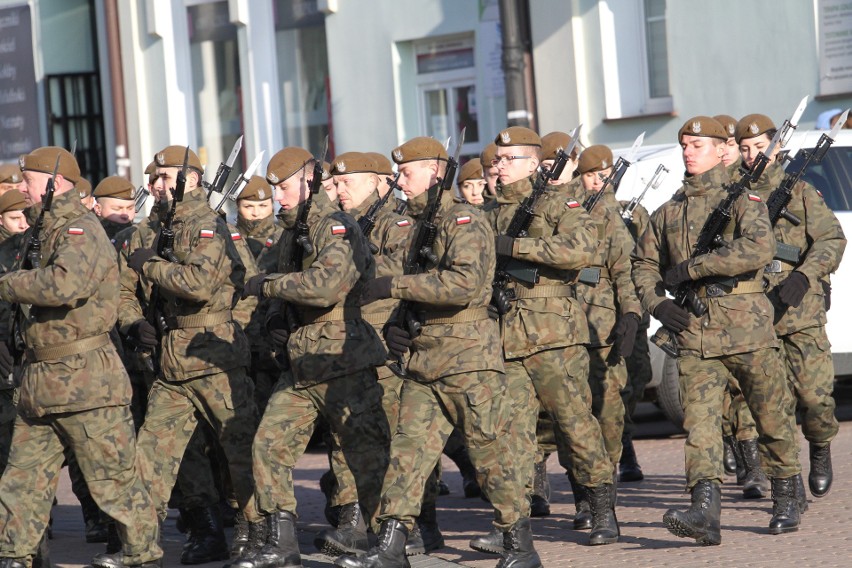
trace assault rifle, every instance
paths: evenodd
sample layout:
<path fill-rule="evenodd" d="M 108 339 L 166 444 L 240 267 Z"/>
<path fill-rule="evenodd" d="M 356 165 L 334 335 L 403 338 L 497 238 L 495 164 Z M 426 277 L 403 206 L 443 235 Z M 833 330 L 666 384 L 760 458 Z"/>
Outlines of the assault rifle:
<path fill-rule="evenodd" d="M 259 155 L 254 159 L 243 174 L 239 175 L 227 190 L 222 192 L 222 198 L 219 202 L 213 209 L 214 212 L 219 213 L 226 202 L 230 200 L 235 203 L 236 201 L 261 162 L 265 151 L 261 151 Z"/>
<path fill-rule="evenodd" d="M 669 170 L 663 164 L 659 164 L 653 176 L 639 195 L 633 197 L 627 205 L 622 210 L 621 216 L 625 224 L 629 227 L 633 222 L 633 215 L 636 209 L 644 198 L 649 189 L 658 189 Z"/>
<path fill-rule="evenodd" d="M 504 234 L 513 238 L 521 238 L 526 237 L 534 216 L 535 207 L 539 199 L 546 193 L 550 181 L 560 177 L 577 143 L 582 125 L 578 125 L 570 134 L 571 141 L 567 149 L 560 149 L 551 168 L 539 166 L 536 179 L 533 184 L 532 191 L 521 203 L 516 210 Z M 509 256 L 501 256 L 498 260 L 492 285 L 492 302 L 500 315 L 506 314 L 511 308 L 511 302 L 514 298 L 514 290 L 507 288 L 510 281 L 533 285 L 537 283 L 539 278 L 537 265 L 515 259 Z"/>
<path fill-rule="evenodd" d="M 397 198 L 397 203 L 393 213 L 400 215 L 405 215 L 408 207 L 408 201 L 404 194 L 402 194 L 402 198 Z"/>
<path fill-rule="evenodd" d="M 144 186 L 139 186 L 136 191 L 134 197 L 134 210 L 137 214 L 145 205 L 149 196 L 150 196 L 150 191 Z"/>
<path fill-rule="evenodd" d="M 428 189 L 429 200 L 423 215 L 418 221 L 417 230 L 405 260 L 403 273 L 406 275 L 424 273 L 430 265 L 436 265 L 439 261 L 432 248 L 437 234 L 437 226 L 434 221 L 440 209 L 443 193 L 452 189 L 458 167 L 458 160 L 466 131 L 464 127 L 460 133 L 454 156 L 448 157 L 447 165 L 444 177 L 438 179 L 436 184 Z M 414 303 L 404 300 L 399 303 L 394 325 L 406 330 L 412 338 L 417 337 L 420 333 L 422 326 L 414 310 Z M 402 354 L 397 360 L 388 364 L 389 369 L 398 376 L 403 378 L 407 377 Z"/>
<path fill-rule="evenodd" d="M 213 192 L 222 193 L 225 185 L 238 155 L 242 147 L 243 137 L 242 134 L 236 141 L 226 162 L 220 163 L 213 181 L 209 183 L 203 181 L 202 184 L 208 191 L 207 196 L 208 201 Z"/>
<path fill-rule="evenodd" d="M 376 200 L 368 209 L 357 221 L 358 224 L 363 234 L 368 240 L 375 226 L 377 214 L 384 207 L 388 200 L 393 194 L 394 190 L 399 188 L 398 181 L 401 174 L 397 173 L 392 180 L 389 176 L 386 180 L 389 186 L 388 190 L 385 195 Z M 369 241 L 369 246 L 372 253 L 376 255 L 379 251 L 377 246 Z"/>
<path fill-rule="evenodd" d="M 603 185 L 599 191 L 591 195 L 584 201 L 583 206 L 587 212 L 591 212 L 606 190 L 609 186 L 613 186 L 614 190 L 617 190 L 619 184 L 624 175 L 631 164 L 635 159 L 636 154 L 643 143 L 645 132 L 642 132 L 635 140 L 626 157 L 619 157 L 609 174 L 604 180 Z"/>

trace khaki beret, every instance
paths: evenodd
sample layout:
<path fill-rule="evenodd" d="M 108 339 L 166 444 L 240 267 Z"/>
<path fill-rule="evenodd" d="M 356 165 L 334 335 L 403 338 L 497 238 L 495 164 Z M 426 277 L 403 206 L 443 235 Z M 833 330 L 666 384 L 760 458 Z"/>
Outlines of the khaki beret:
<path fill-rule="evenodd" d="M 148 179 L 148 184 L 154 184 L 157 179 L 157 166 L 156 162 L 152 161 L 153 162 L 149 163 L 144 172 Z"/>
<path fill-rule="evenodd" d="M 542 146 L 542 141 L 539 135 L 531 129 L 520 126 L 512 126 L 501 131 L 497 136 L 494 141 L 498 146 Z"/>
<path fill-rule="evenodd" d="M 305 149 L 298 147 L 288 147 L 274 154 L 267 165 L 266 181 L 272 185 L 276 185 L 286 180 L 310 162 L 314 161 L 314 157 Z"/>
<path fill-rule="evenodd" d="M 415 161 L 426 160 L 439 160 L 448 161 L 448 155 L 444 147 L 437 141 L 430 137 L 415 137 L 393 150 L 392 155 L 393 160 L 398 164 L 402 164 Z"/>
<path fill-rule="evenodd" d="M 465 181 L 472 180 L 480 180 L 484 179 L 483 169 L 479 161 L 475 160 L 468 160 L 459 170 L 457 180 L 457 184 L 460 188 Z"/>
<path fill-rule="evenodd" d="M 542 160 L 555 160 L 558 152 L 567 149 L 571 143 L 572 139 L 567 133 L 556 131 L 546 135 L 541 138 L 542 146 Z M 576 145 L 572 152 L 571 158 L 576 158 L 577 154 Z"/>
<path fill-rule="evenodd" d="M 756 137 L 770 130 L 775 129 L 775 125 L 768 116 L 761 114 L 749 114 L 744 117 L 736 124 L 735 137 L 738 143 L 742 140 Z"/>
<path fill-rule="evenodd" d="M 187 148 L 187 146 L 173 145 L 167 147 L 156 154 L 154 160 L 156 167 L 173 167 L 182 168 Z M 203 167 L 196 153 L 190 149 L 188 153 L 187 162 L 187 166 L 196 170 L 199 174 L 203 172 Z"/>
<path fill-rule="evenodd" d="M 20 167 L 16 164 L 2 164 L 0 167 L 0 183 L 11 183 L 16 184 L 22 182 L 22 173 Z"/>
<path fill-rule="evenodd" d="M 273 190 L 264 178 L 254 175 L 250 179 L 238 197 L 238 201 L 246 200 L 259 201 L 270 199 L 273 197 Z"/>
<path fill-rule="evenodd" d="M 365 154 L 372 158 L 376 165 L 376 173 L 380 175 L 389 176 L 393 176 L 394 174 L 391 162 L 385 155 L 377 152 L 366 152 Z"/>
<path fill-rule="evenodd" d="M 120 176 L 109 176 L 101 181 L 95 188 L 94 195 L 97 198 L 110 198 L 124 200 L 133 200 L 136 196 L 136 189 L 128 180 Z"/>
<path fill-rule="evenodd" d="M 332 174 L 331 168 L 331 164 L 326 161 L 322 161 L 322 169 L 323 173 L 322 176 L 322 180 L 325 181 L 331 178 Z"/>
<path fill-rule="evenodd" d="M 484 148 L 480 155 L 480 161 L 481 165 L 484 170 L 488 168 L 492 167 L 492 161 L 496 158 L 497 146 L 495 143 L 491 142 Z"/>
<path fill-rule="evenodd" d="M 0 214 L 12 211 L 19 211 L 25 209 L 27 205 L 26 199 L 23 193 L 15 189 L 11 189 L 0 196 Z"/>
<path fill-rule="evenodd" d="M 577 170 L 581 175 L 589 172 L 600 171 L 613 166 L 613 155 L 611 149 L 604 145 L 594 145 L 586 148 L 579 157 Z"/>
<path fill-rule="evenodd" d="M 685 122 L 678 133 L 678 141 L 680 141 L 684 135 L 715 138 L 727 141 L 728 135 L 724 126 L 715 119 L 708 116 L 695 116 Z"/>
<path fill-rule="evenodd" d="M 56 173 L 75 184 L 80 178 L 80 171 L 79 166 L 74 156 L 69 152 L 63 148 L 52 146 L 48 146 L 39 148 L 26 155 L 22 155 L 19 160 L 19 166 L 22 171 L 33 171 L 52 174 L 56 165 L 57 156 L 59 156 L 59 166 Z"/>
<path fill-rule="evenodd" d="M 78 192 L 81 199 L 84 199 L 88 197 L 92 194 L 92 184 L 88 179 L 84 178 L 80 178 L 78 182 L 75 184 L 75 188 Z"/>
<path fill-rule="evenodd" d="M 367 153 L 355 152 L 346 152 L 336 157 L 332 166 L 331 174 L 336 175 L 340 175 L 352 173 L 378 173 L 375 161 Z"/>
<path fill-rule="evenodd" d="M 720 114 L 713 117 L 716 120 L 723 126 L 728 135 L 728 139 L 734 137 L 737 123 L 737 120 L 733 117 L 729 115 Z"/>

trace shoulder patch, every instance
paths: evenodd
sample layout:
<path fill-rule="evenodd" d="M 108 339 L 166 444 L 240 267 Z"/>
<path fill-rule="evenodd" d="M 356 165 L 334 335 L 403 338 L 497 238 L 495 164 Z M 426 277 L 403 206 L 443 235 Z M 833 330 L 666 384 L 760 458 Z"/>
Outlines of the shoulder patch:
<path fill-rule="evenodd" d="M 213 238 L 215 234 L 216 233 L 212 230 L 203 230 L 203 228 L 200 232 L 199 237 L 202 238 Z"/>
<path fill-rule="evenodd" d="M 271 237 L 266 240 L 265 247 L 269 248 L 270 247 L 274 244 L 274 241 L 272 237 Z"/>
<path fill-rule="evenodd" d="M 754 194 L 748 194 L 749 201 L 750 200 L 759 202 L 763 200 L 758 196 Z"/>
<path fill-rule="evenodd" d="M 574 208 L 581 207 L 581 204 L 577 201 L 573 199 L 568 199 L 565 203 L 565 205 L 569 208 Z"/>
<path fill-rule="evenodd" d="M 232 232 L 230 233 L 232 241 L 237 241 L 242 239 L 241 234 L 238 232 Z"/>
<path fill-rule="evenodd" d="M 122 248 L 123 250 L 127 250 L 129 247 L 129 241 L 127 241 L 125 240 L 122 244 Z"/>
<path fill-rule="evenodd" d="M 461 217 L 456 217 L 456 225 L 459 225 L 468 224 L 472 221 L 470 216 L 459 216 Z"/>
<path fill-rule="evenodd" d="M 67 230 L 67 234 L 74 235 L 83 235 L 84 233 L 84 229 L 79 227 L 71 227 Z"/>
<path fill-rule="evenodd" d="M 406 219 L 402 219 L 402 220 L 396 222 L 396 225 L 400 227 L 408 227 L 411 225 L 410 221 Z"/>
<path fill-rule="evenodd" d="M 331 234 L 334 235 L 345 235 L 346 233 L 346 227 L 343 225 L 333 225 L 331 228 Z"/>

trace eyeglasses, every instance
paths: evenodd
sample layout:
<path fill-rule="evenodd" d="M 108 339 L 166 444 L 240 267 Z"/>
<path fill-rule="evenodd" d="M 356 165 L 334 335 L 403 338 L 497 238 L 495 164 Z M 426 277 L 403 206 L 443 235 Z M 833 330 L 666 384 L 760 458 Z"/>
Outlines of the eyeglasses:
<path fill-rule="evenodd" d="M 492 158 L 491 165 L 496 167 L 504 163 L 508 163 L 515 160 L 522 159 L 531 159 L 531 156 L 500 156 L 493 159 Z"/>

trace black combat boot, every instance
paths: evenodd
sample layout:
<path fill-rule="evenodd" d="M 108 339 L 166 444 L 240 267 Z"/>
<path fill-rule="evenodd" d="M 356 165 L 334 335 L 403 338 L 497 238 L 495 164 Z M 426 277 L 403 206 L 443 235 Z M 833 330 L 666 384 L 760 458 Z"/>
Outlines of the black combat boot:
<path fill-rule="evenodd" d="M 405 556 L 414 556 L 424 554 L 426 553 L 426 549 L 424 541 L 420 531 L 419 526 L 415 525 L 414 527 L 410 532 L 406 541 L 405 552 Z"/>
<path fill-rule="evenodd" d="M 469 543 L 470 548 L 481 552 L 495 554 L 502 554 L 504 551 L 504 539 L 503 532 L 496 528 L 495 527 L 492 531 L 485 535 L 476 537 L 470 540 Z"/>
<path fill-rule="evenodd" d="M 366 551 L 369 547 L 366 524 L 359 504 L 355 502 L 341 506 L 338 528 L 333 530 L 324 530 L 316 536 L 314 543 L 319 551 L 333 557 L 346 554 L 355 554 Z"/>
<path fill-rule="evenodd" d="M 589 545 L 596 545 L 611 544 L 617 542 L 620 534 L 612 500 L 613 492 L 611 484 L 605 484 L 595 487 L 586 487 L 591 509 L 592 523 Z"/>
<path fill-rule="evenodd" d="M 779 534 L 797 531 L 800 524 L 800 512 L 796 486 L 797 484 L 795 476 L 787 478 L 771 478 L 771 489 L 773 504 L 773 514 L 769 524 L 769 534 Z"/>
<path fill-rule="evenodd" d="M 110 520 L 108 516 L 101 512 L 91 495 L 87 495 L 87 498 L 81 499 L 81 506 L 85 524 L 85 539 L 87 543 L 106 543 L 108 538 L 108 524 Z"/>
<path fill-rule="evenodd" d="M 568 471 L 567 474 L 571 487 L 574 500 L 575 510 L 575 515 L 573 521 L 573 526 L 574 530 L 588 530 L 592 528 L 592 517 L 588 494 L 585 487 L 579 484 L 574 477 L 572 472 Z"/>
<path fill-rule="evenodd" d="M 410 564 L 405 554 L 405 545 L 409 531 L 401 521 L 394 519 L 389 519 L 383 523 L 378 538 L 378 544 L 366 553 L 355 556 L 348 555 L 339 557 L 335 561 L 335 565 L 344 568 L 410 568 Z"/>
<path fill-rule="evenodd" d="M 207 507 L 200 507 L 187 510 L 188 519 L 189 537 L 183 549 L 180 559 L 181 564 L 190 565 L 207 563 L 215 561 L 228 559 L 230 555 L 218 505 Z"/>
<path fill-rule="evenodd" d="M 476 470 L 470 459 L 467 447 L 461 446 L 451 453 L 446 454 L 458 467 L 463 479 L 463 489 L 466 498 L 472 498 L 481 496 L 481 489 L 477 481 Z"/>
<path fill-rule="evenodd" d="M 161 559 L 135 564 L 126 563 L 122 553 L 115 554 L 98 554 L 91 560 L 91 568 L 162 568 L 162 561 Z"/>
<path fill-rule="evenodd" d="M 249 539 L 249 524 L 242 511 L 237 509 L 234 519 L 234 528 L 230 553 L 230 558 L 237 558 L 243 555 Z"/>
<path fill-rule="evenodd" d="M 530 519 L 523 518 L 518 520 L 508 532 L 503 533 L 504 541 L 504 546 L 503 557 L 498 564 L 496 568 L 539 568 L 542 566 L 540 558 L 534 547 L 530 523 Z"/>
<path fill-rule="evenodd" d="M 743 498 L 748 499 L 758 499 L 766 497 L 769 492 L 769 480 L 761 468 L 758 447 L 757 439 L 750 439 L 752 440 L 740 441 L 739 443 L 746 470 L 743 487 Z"/>
<path fill-rule="evenodd" d="M 437 522 L 437 513 L 435 503 L 428 504 L 424 503 L 422 506 L 420 515 L 416 519 L 416 523 L 417 529 L 421 536 L 425 551 L 426 552 L 443 548 L 445 544 L 444 539 Z"/>
<path fill-rule="evenodd" d="M 534 469 L 533 492 L 531 496 L 531 500 L 530 517 L 545 517 L 550 515 L 550 506 L 549 499 L 551 494 L 549 480 L 547 476 L 546 465 L 546 461 L 542 460 L 535 463 Z"/>
<path fill-rule="evenodd" d="M 644 475 L 638 461 L 633 443 L 632 436 L 626 432 L 622 434 L 622 453 L 619 462 L 619 467 L 618 482 L 636 482 L 644 480 Z"/>
<path fill-rule="evenodd" d="M 336 528 L 338 526 L 341 506 L 336 506 L 332 505 L 332 498 L 337 489 L 337 481 L 332 470 L 328 470 L 320 477 L 320 488 L 325 497 L 324 515 L 331 526 Z"/>
<path fill-rule="evenodd" d="M 808 478 L 810 491 L 813 496 L 819 498 L 825 497 L 830 491 L 833 479 L 833 474 L 830 449 L 830 442 L 823 445 L 809 444 L 810 464 L 810 472 Z"/>
<path fill-rule="evenodd" d="M 732 436 L 723 436 L 723 465 L 725 473 L 730 476 L 736 475 L 740 468 L 739 461 L 737 458 L 736 445 L 737 444 L 735 436 L 731 435 Z"/>
<path fill-rule="evenodd" d="M 0 558 L 0 568 L 28 568 L 23 558 Z"/>
<path fill-rule="evenodd" d="M 795 476 L 796 484 L 796 496 L 800 515 L 805 513 L 808 510 L 809 506 L 807 499 L 807 495 L 805 489 L 802 476 L 800 473 Z"/>
<path fill-rule="evenodd" d="M 284 511 L 264 516 L 264 521 L 266 538 L 263 546 L 258 550 L 252 550 L 247 546 L 245 553 L 239 558 L 228 564 L 226 568 L 287 568 L 296 567 L 301 568 L 301 558 L 295 528 L 295 515 L 290 512 Z"/>
<path fill-rule="evenodd" d="M 701 545 L 719 545 L 721 541 L 720 525 L 721 507 L 721 491 L 720 484 L 709 480 L 701 480 L 691 490 L 691 507 L 685 511 L 670 509 L 664 514 L 663 521 L 668 530 L 677 536 L 695 539 Z"/>

